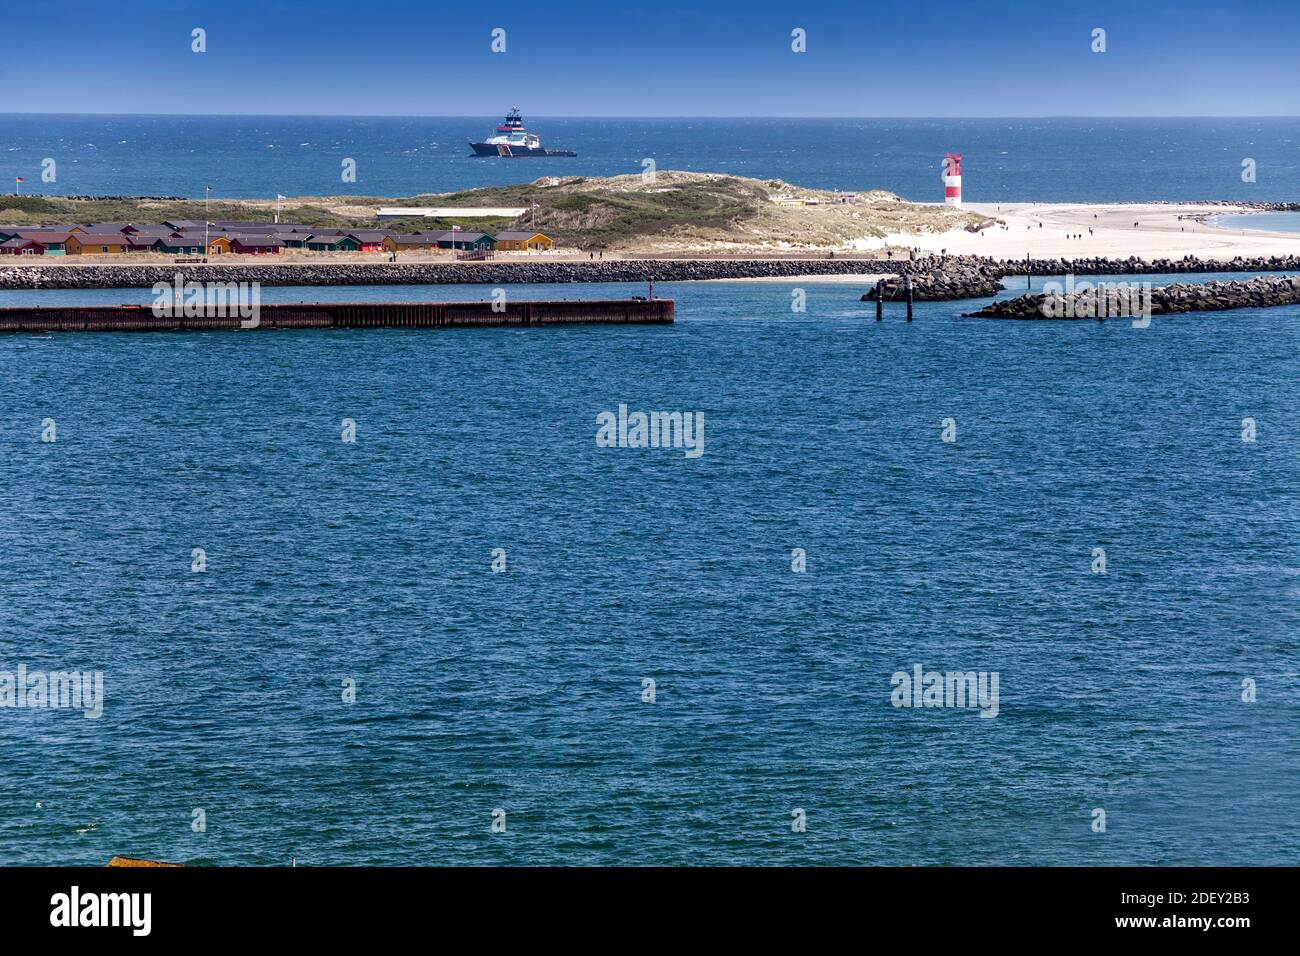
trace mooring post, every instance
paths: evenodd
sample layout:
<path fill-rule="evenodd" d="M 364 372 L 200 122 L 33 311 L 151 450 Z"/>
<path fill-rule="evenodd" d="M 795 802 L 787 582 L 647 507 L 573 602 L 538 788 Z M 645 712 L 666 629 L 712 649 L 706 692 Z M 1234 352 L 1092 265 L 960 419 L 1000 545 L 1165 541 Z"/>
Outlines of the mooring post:
<path fill-rule="evenodd" d="M 882 321 L 883 317 L 883 293 L 879 283 L 877 284 L 876 291 L 876 321 Z"/>
<path fill-rule="evenodd" d="M 1032 289 L 1032 284 L 1030 253 L 1026 253 L 1026 269 L 1027 289 Z"/>
<path fill-rule="evenodd" d="M 913 301 L 914 301 L 912 280 L 909 274 L 906 278 L 906 321 L 910 323 L 913 319 Z"/>

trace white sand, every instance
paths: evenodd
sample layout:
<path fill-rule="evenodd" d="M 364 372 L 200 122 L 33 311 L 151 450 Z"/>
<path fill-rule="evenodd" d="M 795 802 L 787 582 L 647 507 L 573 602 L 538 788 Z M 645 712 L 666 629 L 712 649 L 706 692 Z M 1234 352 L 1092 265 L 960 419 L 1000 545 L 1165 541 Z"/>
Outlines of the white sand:
<path fill-rule="evenodd" d="M 1022 258 L 1028 253 L 1036 257 L 1180 258 L 1189 254 L 1204 258 L 1230 259 L 1236 256 L 1300 255 L 1300 233 L 1221 229 L 1180 216 L 1258 211 L 1238 207 L 1150 204 L 1005 204 L 967 203 L 965 209 L 1004 220 L 1008 228 L 995 225 L 977 234 L 962 230 L 920 235 L 893 234 L 881 239 L 855 240 L 852 248 L 863 251 L 882 249 L 887 245 L 953 254 L 975 254 L 1003 258 Z M 1083 239 L 1070 239 L 1067 234 L 1082 234 Z"/>

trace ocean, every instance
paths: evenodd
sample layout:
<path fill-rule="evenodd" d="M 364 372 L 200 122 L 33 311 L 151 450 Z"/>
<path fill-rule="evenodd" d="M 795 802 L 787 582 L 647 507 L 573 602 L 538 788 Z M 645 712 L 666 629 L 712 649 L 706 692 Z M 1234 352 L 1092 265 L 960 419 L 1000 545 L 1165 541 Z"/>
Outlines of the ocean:
<path fill-rule="evenodd" d="M 1211 217 L 1212 225 L 1226 229 L 1262 229 L 1271 231 L 1300 232 L 1300 213 L 1288 212 L 1263 212 L 1245 214 L 1223 215 Z"/>
<path fill-rule="evenodd" d="M 940 163 L 948 150 L 963 153 L 963 195 L 969 202 L 1206 200 L 1293 200 L 1300 175 L 1300 118 L 1202 119 L 660 119 L 531 117 L 524 118 L 548 147 L 575 149 L 578 158 L 515 160 L 471 157 L 468 142 L 489 136 L 500 116 L 436 118 L 35 115 L 0 113 L 0 171 L 6 184 L 21 175 L 23 193 L 202 196 L 207 185 L 218 198 L 343 195 L 400 197 L 530 181 L 543 176 L 607 176 L 642 172 L 648 159 L 659 169 L 709 171 L 761 178 L 780 178 L 802 186 L 832 189 L 886 189 L 913 201 L 941 201 Z M 355 160 L 356 182 L 342 181 L 343 163 Z M 1255 182 L 1242 182 L 1244 161 L 1254 160 Z M 54 161 L 55 182 L 41 179 L 46 159 Z"/>
<path fill-rule="evenodd" d="M 895 310 L 877 324 L 853 283 L 722 282 L 655 286 L 679 304 L 673 327 L 0 336 L 0 669 L 103 671 L 103 716 L 91 720 L 72 710 L 0 708 L 0 863 L 101 865 L 114 853 L 200 864 L 1296 864 L 1300 858 L 1300 675 L 1299 337 L 1292 308 L 1100 323 L 1001 323 L 961 318 L 969 303 L 921 303 L 910 325 Z M 597 446 L 597 417 L 620 407 L 703 414 L 704 450 Z M 894 678 L 916 668 L 997 675 L 997 716 L 969 707 L 894 707 Z M 485 288 L 264 289 L 267 300 L 485 297 Z M 0 303 L 140 300 L 143 290 L 0 293 Z M 510 297 L 626 296 L 629 286 L 508 286 Z"/>

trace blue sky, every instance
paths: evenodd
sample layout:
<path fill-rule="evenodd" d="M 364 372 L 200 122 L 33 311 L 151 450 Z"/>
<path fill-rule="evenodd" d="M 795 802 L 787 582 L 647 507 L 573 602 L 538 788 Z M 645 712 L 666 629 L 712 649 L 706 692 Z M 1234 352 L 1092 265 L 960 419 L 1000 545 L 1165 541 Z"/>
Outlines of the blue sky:
<path fill-rule="evenodd" d="M 671 2 L 581 3 L 564 0 L 356 0 L 43 0 L 5 5 L 0 29 L 0 112 L 47 112 L 492 115 L 517 102 L 532 116 L 1007 116 L 1300 115 L 1300 2 L 1065 2 L 1061 0 L 930 3 Z M 191 29 L 207 30 L 207 53 L 191 52 Z M 807 31 L 807 53 L 791 52 L 791 30 Z M 1092 29 L 1106 29 L 1106 53 L 1090 51 Z M 492 29 L 506 30 L 506 53 L 490 51 Z"/>

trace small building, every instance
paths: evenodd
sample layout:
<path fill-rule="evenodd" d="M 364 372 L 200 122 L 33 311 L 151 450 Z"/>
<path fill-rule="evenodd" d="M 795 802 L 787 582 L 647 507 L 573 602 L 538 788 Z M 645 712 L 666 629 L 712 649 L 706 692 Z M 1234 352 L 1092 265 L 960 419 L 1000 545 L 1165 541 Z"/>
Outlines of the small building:
<path fill-rule="evenodd" d="M 355 231 L 347 234 L 357 242 L 357 249 L 362 252 L 383 252 L 385 248 L 385 240 L 391 236 L 391 232 L 383 231 Z"/>
<path fill-rule="evenodd" d="M 156 234 L 137 233 L 126 236 L 127 248 L 129 253 L 153 252 L 157 240 L 162 237 Z"/>
<path fill-rule="evenodd" d="M 4 236 L 5 239 L 18 238 L 34 240 L 42 244 L 45 248 L 45 255 L 66 255 L 66 243 L 72 234 L 68 231 L 36 230 L 22 230 L 11 235 Z"/>
<path fill-rule="evenodd" d="M 259 234 L 263 232 L 268 232 L 276 226 L 272 223 L 267 221 L 244 221 L 222 220 L 210 220 L 211 227 L 227 232 L 243 234 Z"/>
<path fill-rule="evenodd" d="M 384 250 L 390 253 L 433 251 L 439 248 L 436 236 L 430 235 L 420 235 L 398 235 L 386 237 L 383 246 Z"/>
<path fill-rule="evenodd" d="M 376 213 L 376 218 L 380 220 L 392 219 L 435 218 L 439 219 L 499 217 L 505 219 L 514 219 L 528 211 L 528 207 L 380 207 Z"/>
<path fill-rule="evenodd" d="M 209 255 L 218 255 L 227 254 L 232 251 L 232 237 L 224 235 L 219 235 L 209 239 L 207 246 L 207 251 Z"/>
<path fill-rule="evenodd" d="M 14 237 L 0 243 L 0 254 L 7 255 L 45 255 L 46 247 L 39 241 L 32 239 L 26 239 L 19 237 Z"/>
<path fill-rule="evenodd" d="M 280 253 L 284 245 L 282 241 L 269 235 L 235 235 L 230 237 L 231 251 L 236 254 L 255 255 L 268 255 Z"/>
<path fill-rule="evenodd" d="M 155 238 L 151 239 L 147 248 L 170 255 L 199 256 L 204 254 L 205 246 L 201 238 L 173 236 Z"/>
<path fill-rule="evenodd" d="M 127 252 L 129 247 L 126 237 L 120 233 L 112 234 L 74 233 L 69 236 L 65 246 L 68 255 L 88 255 L 123 254 Z"/>
<path fill-rule="evenodd" d="M 163 225 L 146 225 L 135 227 L 128 235 L 130 237 L 139 238 L 150 236 L 155 238 L 176 235 L 179 231 Z"/>
<path fill-rule="evenodd" d="M 496 239 L 492 236 L 482 232 L 458 231 L 441 232 L 437 236 L 438 247 L 444 249 L 468 250 L 495 249 Z"/>
<path fill-rule="evenodd" d="M 497 250 L 516 251 L 550 251 L 555 244 L 551 238 L 541 233 L 526 231 L 503 231 L 496 236 L 496 246 Z"/>
<path fill-rule="evenodd" d="M 357 240 L 347 235 L 313 235 L 307 240 L 306 249 L 313 251 L 333 252 L 344 251 L 356 251 L 359 247 Z"/>
<path fill-rule="evenodd" d="M 285 248 L 305 248 L 310 234 L 303 232 L 276 232 L 272 236 L 281 242 Z"/>
<path fill-rule="evenodd" d="M 133 224 L 124 222 L 109 222 L 105 223 L 95 223 L 81 224 L 71 229 L 80 231 L 84 234 L 99 235 L 109 235 L 113 234 L 124 235 L 133 233 L 137 229 Z"/>

